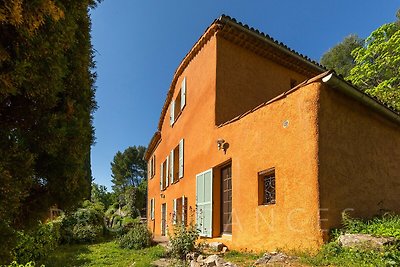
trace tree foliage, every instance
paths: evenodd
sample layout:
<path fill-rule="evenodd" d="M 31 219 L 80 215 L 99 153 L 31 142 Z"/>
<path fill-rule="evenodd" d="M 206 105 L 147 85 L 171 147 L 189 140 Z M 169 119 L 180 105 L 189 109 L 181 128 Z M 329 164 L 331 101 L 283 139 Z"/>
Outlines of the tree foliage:
<path fill-rule="evenodd" d="M 113 193 L 109 192 L 107 192 L 107 190 L 106 186 L 102 185 L 99 185 L 95 183 L 92 183 L 91 196 L 91 201 L 94 203 L 101 203 L 103 204 L 105 209 L 109 209 L 107 208 L 115 201 L 115 197 Z"/>
<path fill-rule="evenodd" d="M 114 157 L 113 162 L 111 162 L 113 189 L 119 202 L 120 206 L 122 205 L 126 211 L 128 216 L 132 216 L 134 218 L 142 213 L 146 206 L 147 202 L 146 200 L 147 196 L 147 164 L 144 159 L 144 155 L 146 148 L 142 146 L 132 146 L 134 147 L 129 147 L 123 152 L 118 151 Z"/>
<path fill-rule="evenodd" d="M 356 63 L 348 78 L 351 82 L 372 96 L 377 98 L 389 106 L 400 112 L 400 25 L 397 21 L 393 23 L 385 24 L 374 31 L 371 34 L 365 41 L 365 45 L 352 51 Z"/>
<path fill-rule="evenodd" d="M 321 59 L 321 64 L 329 69 L 333 69 L 339 74 L 346 77 L 350 74 L 350 70 L 354 67 L 355 63 L 354 58 L 351 53 L 355 49 L 361 47 L 363 44 L 363 40 L 353 33 L 352 35 L 345 37 L 343 41 L 332 48 L 323 55 Z"/>
<path fill-rule="evenodd" d="M 128 186 L 132 186 L 136 187 L 140 184 L 143 179 L 146 179 L 147 175 L 147 165 L 144 159 L 144 155 L 146 148 L 142 146 L 132 146 L 134 147 L 129 147 L 123 152 L 118 151 L 114 157 L 113 162 L 111 162 L 112 180 L 114 193 L 115 192 L 118 194 L 124 191 Z"/>
<path fill-rule="evenodd" d="M 77 0 L 65 1 L 43 0 L 28 1 L 18 0 L 5 0 L 0 2 L 0 184 L 0 228 L 9 230 L 0 232 L 0 243 L 7 244 L 11 237 L 12 229 L 25 227 L 31 222 L 35 222 L 47 212 L 49 207 L 56 204 L 60 208 L 67 209 L 83 199 L 89 197 L 91 180 L 90 161 L 90 147 L 93 141 L 92 114 L 95 108 L 94 91 L 93 53 L 90 41 L 90 20 L 87 9 L 96 5 L 94 0 Z M 0 248 L 1 253 L 9 250 Z"/>

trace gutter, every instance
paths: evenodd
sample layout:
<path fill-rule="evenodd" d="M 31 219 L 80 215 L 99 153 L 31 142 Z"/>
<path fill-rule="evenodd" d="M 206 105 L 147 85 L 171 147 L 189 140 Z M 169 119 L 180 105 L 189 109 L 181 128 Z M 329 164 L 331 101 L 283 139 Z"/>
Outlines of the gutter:
<path fill-rule="evenodd" d="M 384 116 L 393 122 L 400 125 L 400 115 L 394 111 L 380 103 L 376 100 L 362 92 L 344 80 L 338 77 L 332 73 L 331 73 L 326 76 L 322 78 L 322 82 L 327 84 L 333 88 L 342 92 L 348 96 L 352 98 L 357 100 L 380 114 Z"/>

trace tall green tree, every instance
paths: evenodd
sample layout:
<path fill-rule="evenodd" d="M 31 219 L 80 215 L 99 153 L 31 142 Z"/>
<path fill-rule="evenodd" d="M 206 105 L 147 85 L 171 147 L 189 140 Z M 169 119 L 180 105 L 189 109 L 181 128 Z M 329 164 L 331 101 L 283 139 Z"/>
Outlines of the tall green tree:
<path fill-rule="evenodd" d="M 96 183 L 92 183 L 91 196 L 91 200 L 94 204 L 95 203 L 99 202 L 103 204 L 105 209 L 108 209 L 109 206 L 114 203 L 115 199 L 114 194 L 110 192 L 108 192 L 106 186 L 97 184 Z"/>
<path fill-rule="evenodd" d="M 371 34 L 365 41 L 365 45 L 352 51 L 356 63 L 348 78 L 351 82 L 363 90 L 368 94 L 378 99 L 384 103 L 400 112 L 400 23 L 398 21 L 393 23 L 385 24 L 374 31 Z M 399 16 L 399 12 L 396 14 Z"/>
<path fill-rule="evenodd" d="M 323 55 L 320 62 L 323 65 L 329 69 L 333 69 L 339 74 L 346 77 L 350 74 L 350 70 L 355 66 L 355 62 L 354 58 L 351 53 L 355 49 L 361 47 L 363 44 L 363 40 L 353 33 L 352 35 L 345 37 L 343 41 L 332 48 Z"/>
<path fill-rule="evenodd" d="M 96 106 L 94 98 L 94 75 L 93 51 L 90 40 L 90 18 L 87 10 L 97 5 L 95 0 L 74 0 L 66 1 L 44 0 L 27 1 L 19 0 L 0 0 L 0 185 L 0 263 L 4 261 L 12 244 L 14 229 L 25 228 L 45 215 L 51 205 L 55 205 L 65 210 L 72 207 L 90 195 L 91 174 L 90 167 L 90 148 L 94 138 L 92 123 L 92 114 Z"/>
<path fill-rule="evenodd" d="M 122 192 L 129 186 L 137 187 L 141 182 L 142 180 L 146 180 L 147 176 L 147 165 L 144 159 L 144 154 L 147 149 L 143 146 L 132 146 L 134 147 L 129 147 L 123 152 L 118 151 L 114 157 L 113 161 L 111 163 L 113 190 L 118 194 Z"/>

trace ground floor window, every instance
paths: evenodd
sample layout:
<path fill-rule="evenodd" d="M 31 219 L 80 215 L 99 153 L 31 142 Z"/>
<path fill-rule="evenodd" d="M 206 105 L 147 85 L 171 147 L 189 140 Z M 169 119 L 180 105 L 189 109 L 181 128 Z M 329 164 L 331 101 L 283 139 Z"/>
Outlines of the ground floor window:
<path fill-rule="evenodd" d="M 275 204 L 276 202 L 276 197 L 275 168 L 272 168 L 259 172 L 258 176 L 259 192 L 259 205 L 268 205 Z"/>
<path fill-rule="evenodd" d="M 176 224 L 182 224 L 187 225 L 187 198 L 184 196 L 173 200 L 173 205 L 174 209 L 173 216 L 173 223 Z"/>

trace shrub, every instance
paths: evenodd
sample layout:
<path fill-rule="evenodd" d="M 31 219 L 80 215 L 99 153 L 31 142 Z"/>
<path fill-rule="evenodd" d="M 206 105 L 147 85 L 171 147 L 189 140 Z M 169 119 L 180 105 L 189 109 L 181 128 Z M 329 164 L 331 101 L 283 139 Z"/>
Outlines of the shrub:
<path fill-rule="evenodd" d="M 148 247 L 151 245 L 151 234 L 146 225 L 139 223 L 134 223 L 130 229 L 125 235 L 121 236 L 118 240 L 119 245 L 121 248 L 136 249 L 140 249 Z"/>
<path fill-rule="evenodd" d="M 36 266 L 34 262 L 31 262 L 33 261 L 27 263 L 24 265 L 25 264 L 20 264 L 15 261 L 14 261 L 10 264 L 3 267 L 32 267 Z M 46 267 L 43 265 L 39 266 L 42 267 Z"/>
<path fill-rule="evenodd" d="M 123 218 L 122 219 L 122 227 L 125 227 L 130 228 L 134 226 L 135 224 L 139 224 L 140 223 L 140 219 L 139 218 L 125 217 Z"/>
<path fill-rule="evenodd" d="M 74 212 L 66 216 L 62 217 L 61 224 L 61 239 L 63 243 L 85 243 L 92 242 L 96 241 L 102 237 L 104 232 L 104 206 L 100 203 L 93 203 L 89 201 L 85 201 L 82 208 L 80 208 Z"/>
<path fill-rule="evenodd" d="M 171 247 L 170 252 L 173 257 L 183 259 L 188 253 L 199 250 L 196 246 L 196 241 L 199 236 L 199 231 L 195 224 L 191 223 L 188 227 L 182 224 L 177 224 L 173 225 L 173 233 L 168 233 Z"/>
<path fill-rule="evenodd" d="M 392 214 L 386 214 L 382 216 L 376 217 L 370 220 L 364 221 L 359 219 L 351 218 L 347 213 L 343 213 L 342 217 L 344 227 L 342 231 L 349 233 L 357 233 L 370 234 L 376 236 L 382 236 L 387 237 L 391 236 L 397 238 L 395 239 L 400 239 L 400 216 Z"/>
<path fill-rule="evenodd" d="M 21 263 L 26 263 L 32 261 L 36 261 L 44 258 L 53 250 L 58 246 L 60 238 L 60 227 L 59 222 L 53 222 L 45 224 L 40 224 L 36 230 L 30 232 L 18 231 L 18 241 L 16 246 L 13 250 L 13 254 L 16 259 Z"/>
<path fill-rule="evenodd" d="M 303 261 L 314 266 L 325 266 L 329 265 L 338 266 L 391 266 L 400 266 L 400 216 L 387 214 L 383 216 L 364 221 L 359 219 L 355 219 L 348 216 L 345 212 L 343 215 L 343 229 L 335 230 L 333 234 L 337 237 L 343 233 L 360 233 L 369 234 L 377 236 L 393 236 L 398 240 L 396 244 L 389 246 L 385 246 L 383 251 L 371 250 L 365 249 L 345 248 L 341 246 L 335 241 L 327 244 L 322 247 L 318 254 L 314 256 L 306 255 L 303 256 Z"/>
<path fill-rule="evenodd" d="M 85 224 L 76 224 L 73 228 L 72 232 L 73 238 L 74 241 L 78 243 L 89 243 L 97 241 L 102 235 L 103 233 L 103 226 L 99 225 Z"/>

